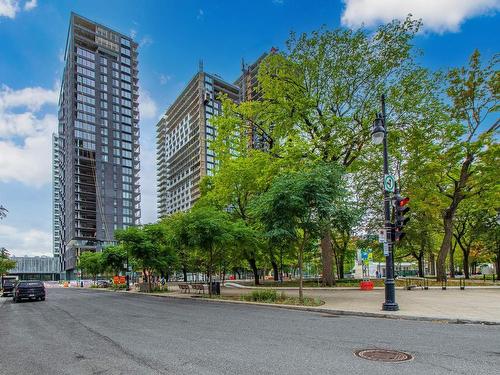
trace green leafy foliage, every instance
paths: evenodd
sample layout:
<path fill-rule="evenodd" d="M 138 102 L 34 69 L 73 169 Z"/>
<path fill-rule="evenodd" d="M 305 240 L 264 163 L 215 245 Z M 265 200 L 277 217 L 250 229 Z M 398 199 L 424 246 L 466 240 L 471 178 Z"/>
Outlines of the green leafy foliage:
<path fill-rule="evenodd" d="M 95 281 L 97 279 L 97 275 L 104 271 L 103 254 L 102 252 L 96 252 L 88 251 L 82 253 L 79 258 L 78 267 L 85 273 L 90 274 Z"/>

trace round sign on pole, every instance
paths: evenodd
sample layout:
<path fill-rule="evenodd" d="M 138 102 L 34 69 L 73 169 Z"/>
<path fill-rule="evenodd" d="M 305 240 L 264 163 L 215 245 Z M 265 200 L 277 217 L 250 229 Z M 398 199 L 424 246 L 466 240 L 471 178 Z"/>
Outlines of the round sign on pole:
<path fill-rule="evenodd" d="M 395 190 L 395 179 L 392 175 L 386 174 L 384 177 L 384 187 L 385 191 L 390 192 L 394 192 Z"/>

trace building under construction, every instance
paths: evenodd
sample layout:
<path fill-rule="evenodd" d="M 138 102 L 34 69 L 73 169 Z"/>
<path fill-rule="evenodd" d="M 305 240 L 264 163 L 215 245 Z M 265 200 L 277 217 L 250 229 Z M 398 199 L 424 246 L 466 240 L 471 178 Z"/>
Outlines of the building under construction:
<path fill-rule="evenodd" d="M 192 79 L 176 100 L 168 109 L 157 125 L 157 166 L 158 188 L 158 213 L 160 217 L 179 211 L 185 211 L 191 208 L 200 195 L 199 183 L 203 176 L 213 174 L 216 163 L 214 152 L 210 147 L 210 142 L 215 136 L 215 131 L 210 121 L 211 117 L 219 114 L 221 110 L 219 95 L 224 94 L 229 98 L 235 101 L 239 100 L 239 87 L 223 80 L 218 76 L 206 73 L 201 69 Z"/>
<path fill-rule="evenodd" d="M 60 232 L 54 231 L 55 243 L 59 243 L 62 269 L 68 278 L 76 277 L 78 256 L 84 251 L 100 251 L 102 247 L 114 242 L 114 230 L 140 223 L 139 163 L 138 52 L 138 45 L 129 37 L 72 13 L 65 53 L 65 65 L 59 101 L 59 124 L 58 133 L 55 137 L 54 176 L 54 207 L 54 215 L 60 221 L 53 226 Z"/>
<path fill-rule="evenodd" d="M 209 146 L 210 142 L 217 134 L 210 122 L 210 118 L 219 114 L 222 109 L 219 94 L 225 94 L 230 99 L 237 102 L 261 100 L 262 96 L 258 86 L 258 70 L 262 61 L 268 54 L 264 53 L 252 65 L 247 65 L 242 60 L 242 72 L 239 78 L 232 85 L 216 75 L 205 73 L 202 67 L 166 112 L 157 125 L 157 170 L 158 216 L 162 217 L 176 212 L 189 210 L 200 196 L 199 182 L 203 176 L 212 174 L 217 163 L 216 156 Z M 249 147 L 265 149 L 270 148 L 269 139 L 254 127 L 249 125 L 247 134 Z M 275 53 L 276 49 L 272 48 L 270 53 Z"/>

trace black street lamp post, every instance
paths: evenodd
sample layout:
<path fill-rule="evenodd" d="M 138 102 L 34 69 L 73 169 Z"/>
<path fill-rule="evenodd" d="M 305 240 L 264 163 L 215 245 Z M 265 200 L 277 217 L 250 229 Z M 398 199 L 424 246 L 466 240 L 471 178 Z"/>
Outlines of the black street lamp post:
<path fill-rule="evenodd" d="M 396 311 L 400 309 L 396 302 L 395 297 L 394 264 L 393 255 L 392 226 L 391 221 L 391 199 L 388 191 L 384 188 L 384 212 L 385 218 L 384 223 L 386 234 L 386 238 L 388 249 L 386 257 L 386 269 L 385 292 L 385 301 L 382 306 L 382 309 L 386 311 Z M 389 173 L 388 149 L 387 142 L 387 136 L 388 132 L 386 120 L 385 95 L 381 95 L 382 114 L 379 114 L 373 124 L 372 137 L 373 144 L 378 144 L 383 143 L 384 179 Z"/>

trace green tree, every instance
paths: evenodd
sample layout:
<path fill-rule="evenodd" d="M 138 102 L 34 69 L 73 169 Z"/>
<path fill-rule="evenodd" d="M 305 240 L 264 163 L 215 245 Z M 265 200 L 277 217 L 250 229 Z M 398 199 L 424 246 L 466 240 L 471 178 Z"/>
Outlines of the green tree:
<path fill-rule="evenodd" d="M 468 67 L 451 69 L 447 76 L 448 82 L 447 93 L 452 103 L 451 110 L 451 116 L 460 126 L 458 136 L 442 146 L 440 157 L 435 160 L 433 167 L 440 171 L 436 185 L 441 196 L 447 202 L 442 213 L 442 218 L 444 233 L 437 260 L 437 273 L 438 279 L 443 279 L 446 275 L 445 263 L 451 247 L 453 234 L 453 226 L 456 213 L 463 201 L 469 199 L 498 186 L 498 146 L 494 142 L 494 135 L 500 125 L 500 121 L 496 119 L 491 120 L 490 114 L 498 112 L 499 106 L 500 84 L 500 73 L 497 69 L 498 61 L 498 56 L 494 56 L 486 66 L 480 63 L 480 53 L 476 50 L 471 56 Z"/>
<path fill-rule="evenodd" d="M 104 271 L 103 259 L 102 252 L 98 252 L 86 251 L 81 254 L 78 261 L 78 265 L 81 270 L 86 273 L 91 275 L 95 282 L 97 279 L 97 275 Z"/>
<path fill-rule="evenodd" d="M 3 246 L 0 250 L 0 276 L 1 276 L 10 270 L 16 267 L 16 261 L 9 259 L 10 255 L 9 251 L 5 248 Z"/>
<path fill-rule="evenodd" d="M 1 248 L 0 249 L 0 258 L 8 258 L 10 256 L 10 252 L 4 247 L 3 247 Z"/>
<path fill-rule="evenodd" d="M 326 165 L 321 165 L 311 169 L 295 172 L 288 172 L 276 177 L 269 189 L 255 200 L 253 212 L 265 226 L 269 239 L 287 242 L 292 246 L 296 246 L 299 272 L 299 299 L 303 302 L 303 263 L 304 251 L 309 243 L 317 240 L 326 221 L 330 220 L 338 201 L 344 194 L 343 182 L 339 170 Z"/>
<path fill-rule="evenodd" d="M 127 261 L 127 252 L 123 245 L 119 245 L 109 246 L 102 250 L 102 260 L 104 268 L 111 270 L 114 274 L 118 274 L 124 271 L 126 267 L 124 266 Z"/>
<path fill-rule="evenodd" d="M 494 214 L 489 216 L 485 221 L 485 230 L 483 234 L 482 238 L 486 245 L 486 249 L 491 256 L 496 268 L 497 277 L 500 281 L 500 230 L 499 213 L 498 211 Z"/>
<path fill-rule="evenodd" d="M 130 256 L 137 260 L 138 266 L 142 271 L 147 285 L 148 291 L 151 291 L 151 275 L 154 268 L 156 257 L 153 245 L 146 235 L 142 228 L 134 226 L 135 227 L 129 227 L 125 229 L 115 231 L 115 237 Z"/>
<path fill-rule="evenodd" d="M 293 165 L 304 159 L 345 167 L 347 173 L 359 176 L 370 176 L 380 153 L 370 143 L 370 132 L 375 113 L 379 110 L 379 98 L 382 93 L 387 93 L 388 103 L 394 103 L 389 109 L 388 114 L 392 130 L 403 128 L 416 119 L 423 123 L 421 109 L 430 108 L 424 114 L 431 113 L 436 98 L 421 81 L 430 82 L 432 77 L 415 63 L 411 41 L 421 25 L 418 21 L 407 20 L 403 22 L 393 22 L 381 27 L 373 34 L 345 29 L 329 30 L 323 29 L 309 35 L 291 36 L 287 43 L 287 51 L 268 55 L 259 69 L 259 85 L 262 96 L 262 101 L 236 104 L 224 100 L 224 113 L 214 121 L 219 132 L 215 143 L 222 158 L 232 154 L 243 155 L 248 152 L 247 138 L 239 136 L 252 128 L 264 135 L 270 145 L 270 154 Z M 324 227 L 321 244 L 322 250 L 324 284 L 331 285 L 334 281 L 330 226 Z M 366 189 L 367 184 L 356 184 Z M 374 195 L 369 193 L 364 196 L 369 198 Z"/>
<path fill-rule="evenodd" d="M 196 206 L 187 214 L 186 227 L 189 237 L 190 246 L 199 250 L 204 262 L 210 285 L 211 285 L 214 271 L 214 267 L 216 260 L 221 254 L 225 247 L 233 238 L 231 221 L 229 215 L 225 212 L 209 206 Z M 212 292 L 209 286 L 209 291 L 210 297 Z"/>
<path fill-rule="evenodd" d="M 220 163 L 220 167 L 215 176 L 205 181 L 205 191 L 201 200 L 222 210 L 226 208 L 237 224 L 234 229 L 239 233 L 238 240 L 239 245 L 235 245 L 232 252 L 233 260 L 242 259 L 247 261 L 254 274 L 255 285 L 259 284 L 258 261 L 264 258 L 263 249 L 273 268 L 276 281 L 278 277 L 278 264 L 272 243 L 257 238 L 258 232 L 255 227 L 259 225 L 249 213 L 249 207 L 252 200 L 268 188 L 274 175 L 280 167 L 276 159 L 268 153 L 257 150 L 250 150 L 243 155 L 223 159 Z M 241 226 L 246 224 L 247 228 Z"/>
<path fill-rule="evenodd" d="M 331 238 L 334 256 L 337 269 L 337 274 L 339 279 L 344 279 L 344 265 L 346 257 L 349 253 L 349 248 L 352 247 L 352 236 L 354 233 L 354 229 L 360 221 L 362 213 L 360 209 L 356 207 L 354 202 L 345 201 L 343 204 L 339 204 L 339 206 L 332 215 L 332 218 L 329 224 L 331 231 Z"/>
<path fill-rule="evenodd" d="M 165 234 L 167 243 L 171 250 L 172 256 L 175 254 L 175 262 L 182 270 L 184 282 L 187 282 L 187 273 L 190 266 L 190 257 L 191 253 L 189 243 L 189 235 L 186 226 L 186 222 L 187 214 L 184 212 L 178 212 L 162 219 L 159 223 L 165 228 L 166 234 Z"/>

